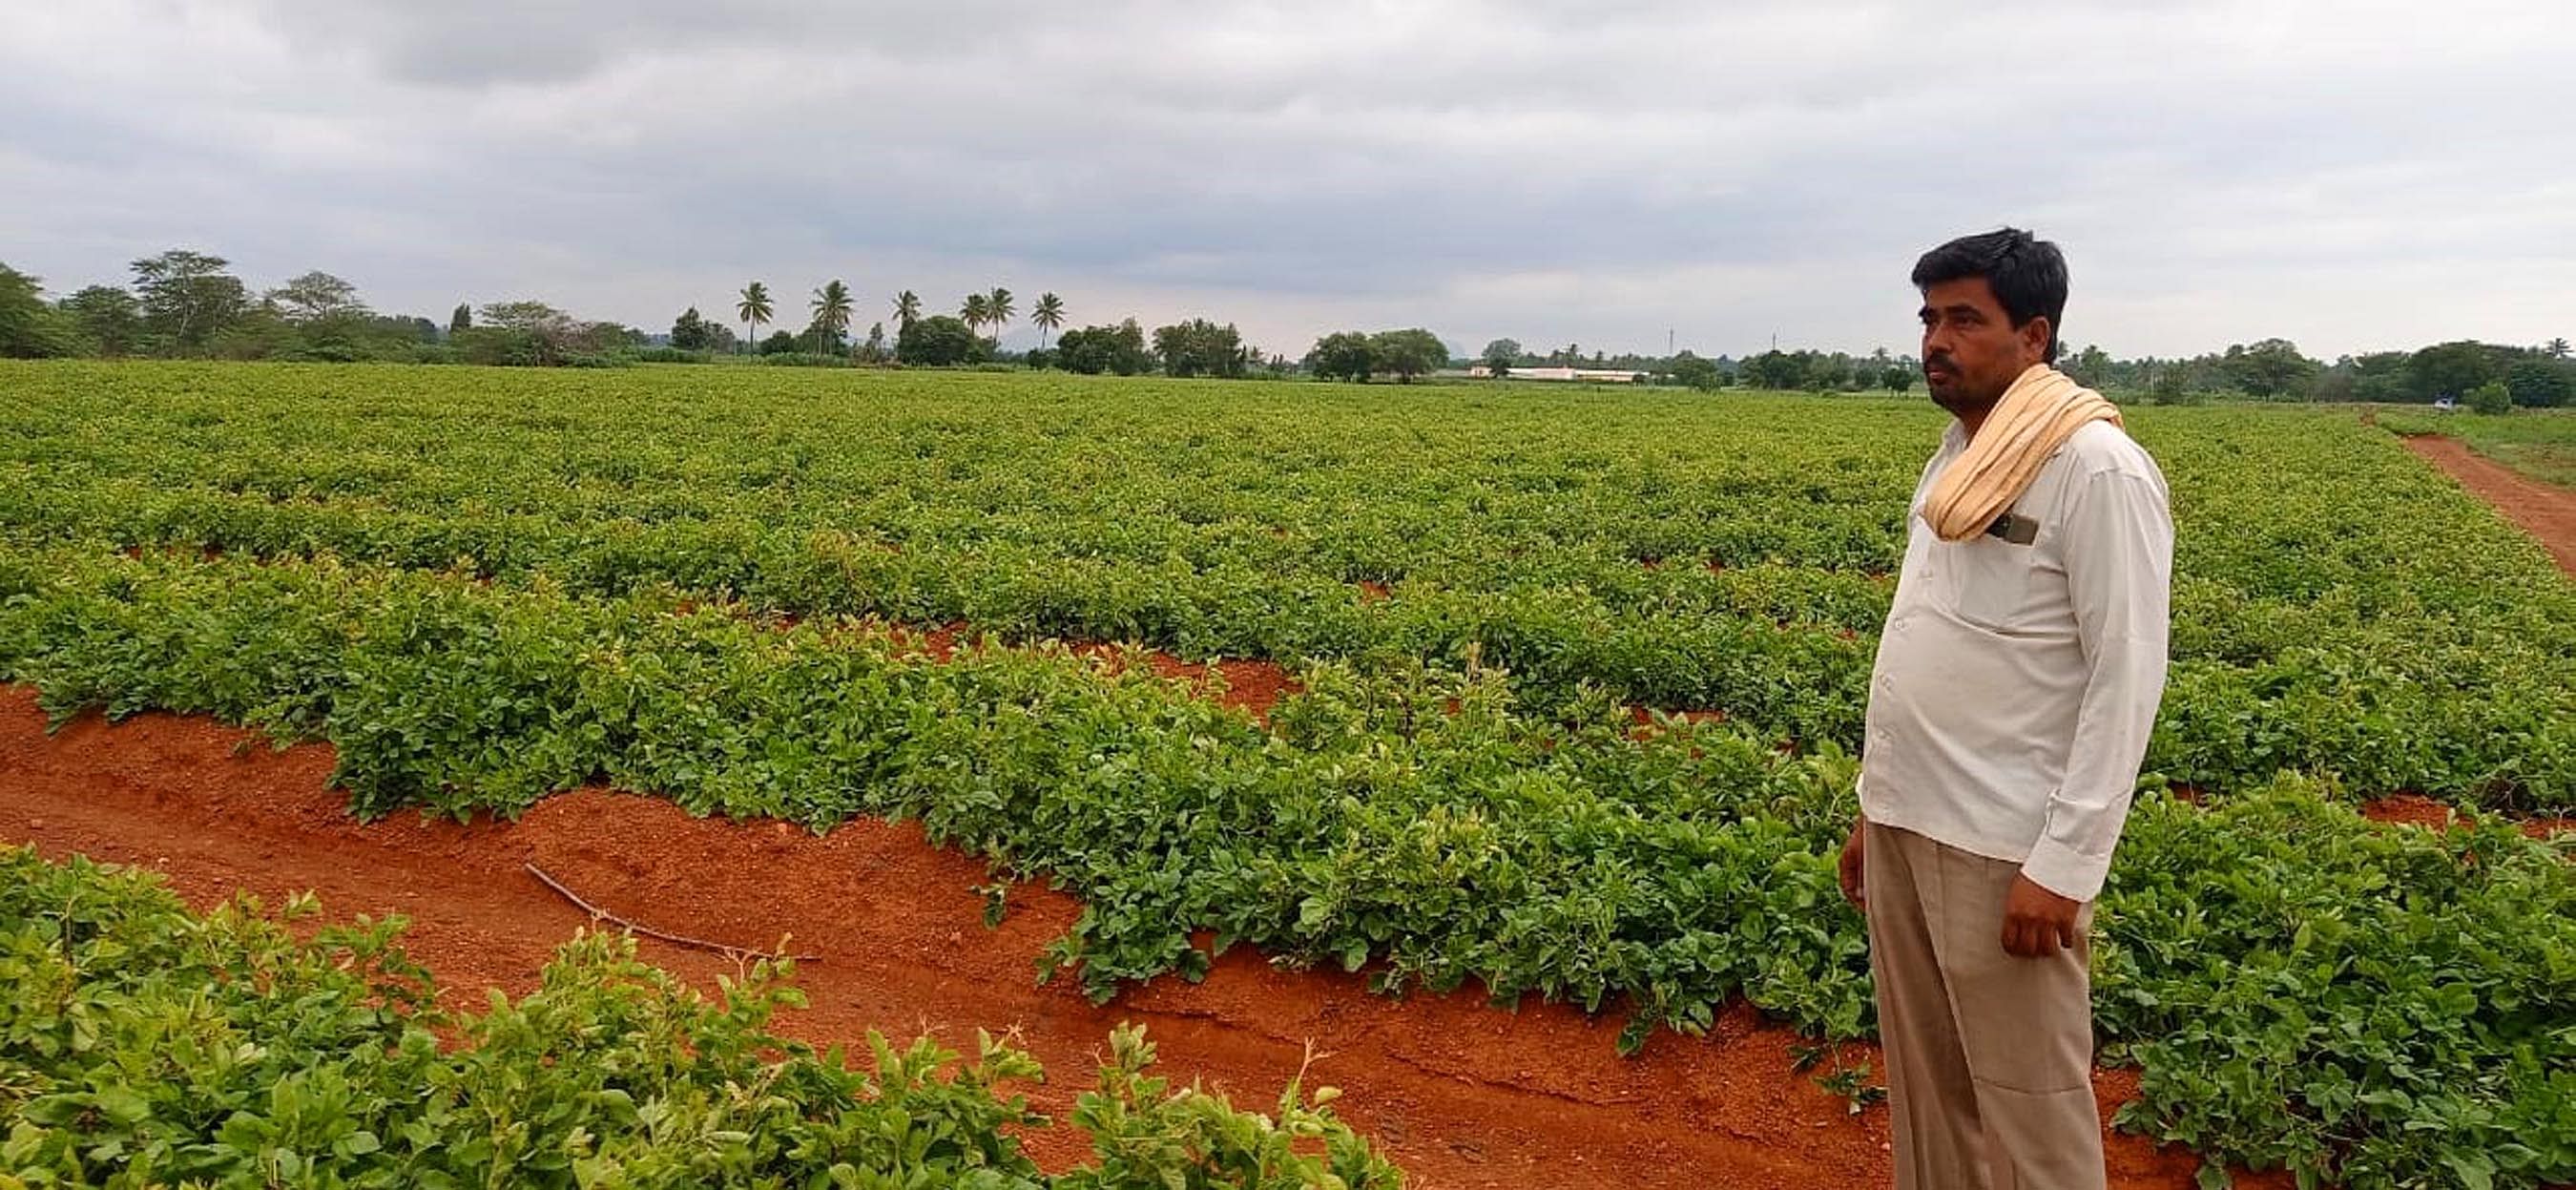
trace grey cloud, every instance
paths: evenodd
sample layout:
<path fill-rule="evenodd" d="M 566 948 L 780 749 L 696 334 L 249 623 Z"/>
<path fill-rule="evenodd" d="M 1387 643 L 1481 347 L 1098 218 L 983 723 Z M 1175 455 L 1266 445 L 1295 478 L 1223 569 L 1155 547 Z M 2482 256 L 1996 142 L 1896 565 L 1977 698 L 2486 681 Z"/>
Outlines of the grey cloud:
<path fill-rule="evenodd" d="M 1165 312 L 1233 317 L 1280 345 L 1358 318 L 1429 324 L 1460 343 L 1493 335 L 1660 349 L 1663 325 L 1712 352 L 1784 340 L 1865 349 L 1903 332 L 1903 266 L 1936 239 L 2010 220 L 2066 241 L 2078 269 L 2077 321 L 2115 351 L 2198 351 L 2291 328 L 2315 352 L 2449 333 L 2537 339 L 2576 302 L 2538 270 L 2569 258 L 2576 163 L 2547 150 L 2575 92 L 2560 64 L 2570 31 L 2551 6 L 2159 3 L 2007 4 L 1977 14 L 1870 3 L 1189 4 L 1124 1 L 1042 10 L 996 4 L 794 6 L 737 0 L 422 4 L 372 0 L 0 2 L 19 39 L 0 47 L 0 101 L 27 115 L 0 133 L 14 210 L 0 228 L 0 258 L 65 281 L 114 277 L 124 260 L 182 239 L 229 253 L 268 280 L 317 266 L 353 276 L 384 306 L 441 310 L 459 297 L 556 296 L 599 315 L 659 326 L 682 304 L 712 307 L 750 274 L 790 291 L 839 273 L 867 292 L 1012 283 Z M 2430 280 L 2457 303 L 2433 316 L 2389 292 Z"/>

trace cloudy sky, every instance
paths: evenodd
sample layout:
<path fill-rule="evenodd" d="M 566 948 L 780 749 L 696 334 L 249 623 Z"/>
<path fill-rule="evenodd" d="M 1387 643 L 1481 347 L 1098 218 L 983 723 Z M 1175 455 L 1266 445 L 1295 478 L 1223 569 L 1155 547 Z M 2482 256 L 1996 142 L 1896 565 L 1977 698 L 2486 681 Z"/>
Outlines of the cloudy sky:
<path fill-rule="evenodd" d="M 1667 336 L 1710 355 L 1795 345 L 1910 348 L 1912 257 L 1947 236 L 2013 222 L 2061 242 L 2073 265 L 2067 338 L 2125 355 L 2193 353 L 2278 334 L 2321 356 L 2467 337 L 2526 344 L 2576 332 L 2576 7 L 2563 0 L 2381 4 L 1995 3 L 1978 6 L 1627 0 L 984 3 L 787 4 L 745 0 L 0 0 L 0 259 L 61 291 L 124 279 L 127 260 L 175 245 L 222 253 L 255 288 L 316 267 L 353 280 L 378 309 L 440 317 L 457 302 L 530 297 L 659 331 L 685 305 L 728 315 L 742 282 L 763 278 L 800 322 L 806 293 L 835 276 L 862 294 L 861 326 L 909 286 L 939 309 L 991 285 L 1063 295 L 1076 322 L 1209 316 L 1293 356 L 1329 329 L 1427 325 L 1464 353 L 1492 338 L 1661 352 Z"/>

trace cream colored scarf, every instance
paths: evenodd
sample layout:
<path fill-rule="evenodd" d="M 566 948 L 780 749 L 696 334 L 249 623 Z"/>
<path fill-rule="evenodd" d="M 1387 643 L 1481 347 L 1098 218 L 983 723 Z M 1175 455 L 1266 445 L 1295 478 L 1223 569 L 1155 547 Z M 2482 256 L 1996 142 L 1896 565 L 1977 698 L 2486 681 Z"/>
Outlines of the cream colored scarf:
<path fill-rule="evenodd" d="M 1965 541 L 1983 532 L 2023 494 L 2049 458 L 2082 426 L 2100 419 L 2124 426 L 2121 414 L 2112 403 L 2044 363 L 2031 366 L 2005 391 L 1962 454 L 1947 467 L 1926 501 L 1925 517 L 1941 539 Z"/>

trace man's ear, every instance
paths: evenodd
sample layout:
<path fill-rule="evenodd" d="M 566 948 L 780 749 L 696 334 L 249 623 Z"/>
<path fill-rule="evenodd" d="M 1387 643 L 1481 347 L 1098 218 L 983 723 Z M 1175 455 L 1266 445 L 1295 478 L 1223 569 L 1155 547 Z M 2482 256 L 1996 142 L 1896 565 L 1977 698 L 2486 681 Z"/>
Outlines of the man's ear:
<path fill-rule="evenodd" d="M 2048 361 L 2048 347 L 2054 337 L 2054 328 L 2049 316 L 2037 315 L 2017 328 L 2016 332 L 2035 361 L 2044 362 Z"/>

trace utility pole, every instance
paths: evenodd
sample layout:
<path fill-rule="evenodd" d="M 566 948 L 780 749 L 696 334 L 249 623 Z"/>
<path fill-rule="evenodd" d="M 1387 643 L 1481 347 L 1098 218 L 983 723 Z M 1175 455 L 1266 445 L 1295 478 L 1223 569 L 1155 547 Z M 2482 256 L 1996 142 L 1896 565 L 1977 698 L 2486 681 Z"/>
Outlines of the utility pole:
<path fill-rule="evenodd" d="M 1670 358 L 1674 353 L 1674 332 L 1673 328 L 1668 327 L 1667 336 L 1667 358 Z"/>

